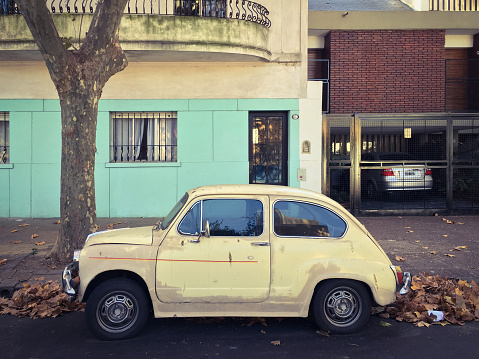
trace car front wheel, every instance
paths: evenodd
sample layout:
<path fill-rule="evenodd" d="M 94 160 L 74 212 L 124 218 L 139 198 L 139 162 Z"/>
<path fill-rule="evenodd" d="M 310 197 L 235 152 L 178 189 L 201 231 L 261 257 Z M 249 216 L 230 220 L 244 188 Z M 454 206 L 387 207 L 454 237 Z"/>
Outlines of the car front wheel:
<path fill-rule="evenodd" d="M 133 337 L 142 329 L 148 320 L 149 314 L 149 301 L 145 292 L 137 283 L 130 279 L 124 278 L 116 278 L 107 281 L 99 285 L 92 293 L 87 302 L 85 311 L 87 324 L 91 331 L 101 340 L 119 340 Z"/>
<path fill-rule="evenodd" d="M 315 320 L 318 326 L 323 330 L 331 333 L 342 334 L 352 333 L 356 332 L 366 324 L 369 319 L 371 304 L 371 298 L 369 292 L 361 283 L 350 280 L 335 280 L 326 282 L 319 287 L 314 298 L 313 307 Z"/>

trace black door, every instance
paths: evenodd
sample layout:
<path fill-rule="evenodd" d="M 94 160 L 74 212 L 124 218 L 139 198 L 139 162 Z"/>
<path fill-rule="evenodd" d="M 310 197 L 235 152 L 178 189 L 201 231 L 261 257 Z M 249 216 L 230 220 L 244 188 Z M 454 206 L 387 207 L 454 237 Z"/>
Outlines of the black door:
<path fill-rule="evenodd" d="M 249 114 L 249 125 L 250 129 L 249 138 L 249 144 L 250 183 L 255 184 L 264 184 L 287 185 L 287 113 L 283 112 L 255 112 Z"/>

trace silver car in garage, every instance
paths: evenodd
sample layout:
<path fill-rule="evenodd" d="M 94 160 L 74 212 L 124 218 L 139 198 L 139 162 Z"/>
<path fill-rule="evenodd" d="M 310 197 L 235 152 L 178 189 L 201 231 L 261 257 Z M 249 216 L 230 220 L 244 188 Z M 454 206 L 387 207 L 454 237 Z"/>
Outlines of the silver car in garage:
<path fill-rule="evenodd" d="M 363 154 L 361 164 L 362 187 L 363 191 L 368 198 L 373 198 L 378 194 L 386 194 L 395 191 L 424 191 L 431 190 L 433 186 L 433 179 L 431 169 L 426 167 L 424 163 L 415 159 L 412 155 L 402 152 L 373 152 Z M 377 169 L 370 167 L 381 167 Z"/>

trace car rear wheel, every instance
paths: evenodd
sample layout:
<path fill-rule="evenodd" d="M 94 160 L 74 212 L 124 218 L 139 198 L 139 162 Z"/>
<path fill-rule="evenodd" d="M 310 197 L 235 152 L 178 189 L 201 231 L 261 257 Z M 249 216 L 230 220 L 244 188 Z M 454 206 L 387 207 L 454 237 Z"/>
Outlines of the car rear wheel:
<path fill-rule="evenodd" d="M 119 340 L 133 337 L 142 329 L 148 320 L 150 307 L 148 298 L 144 291 L 137 283 L 130 279 L 124 278 L 116 278 L 107 281 L 99 285 L 92 293 L 87 302 L 85 312 L 87 325 L 97 338 L 104 340 Z"/>
<path fill-rule="evenodd" d="M 350 280 L 336 280 L 326 282 L 319 287 L 314 298 L 313 307 L 315 320 L 318 326 L 323 330 L 331 333 L 342 334 L 352 333 L 356 332 L 366 324 L 369 319 L 371 304 L 371 298 L 369 292 L 361 283 Z"/>

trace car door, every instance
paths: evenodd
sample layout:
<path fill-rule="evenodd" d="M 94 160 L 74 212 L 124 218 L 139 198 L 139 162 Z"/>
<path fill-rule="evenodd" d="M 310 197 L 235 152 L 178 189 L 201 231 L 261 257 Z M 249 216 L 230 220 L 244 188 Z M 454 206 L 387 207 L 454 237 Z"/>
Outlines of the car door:
<path fill-rule="evenodd" d="M 260 198 L 218 197 L 201 199 L 194 203 L 175 228 L 170 231 L 159 249 L 157 261 L 157 295 L 162 302 L 210 302 L 214 303 L 229 302 L 260 302 L 268 299 L 270 286 L 270 258 L 269 231 L 267 225 L 267 195 Z"/>

